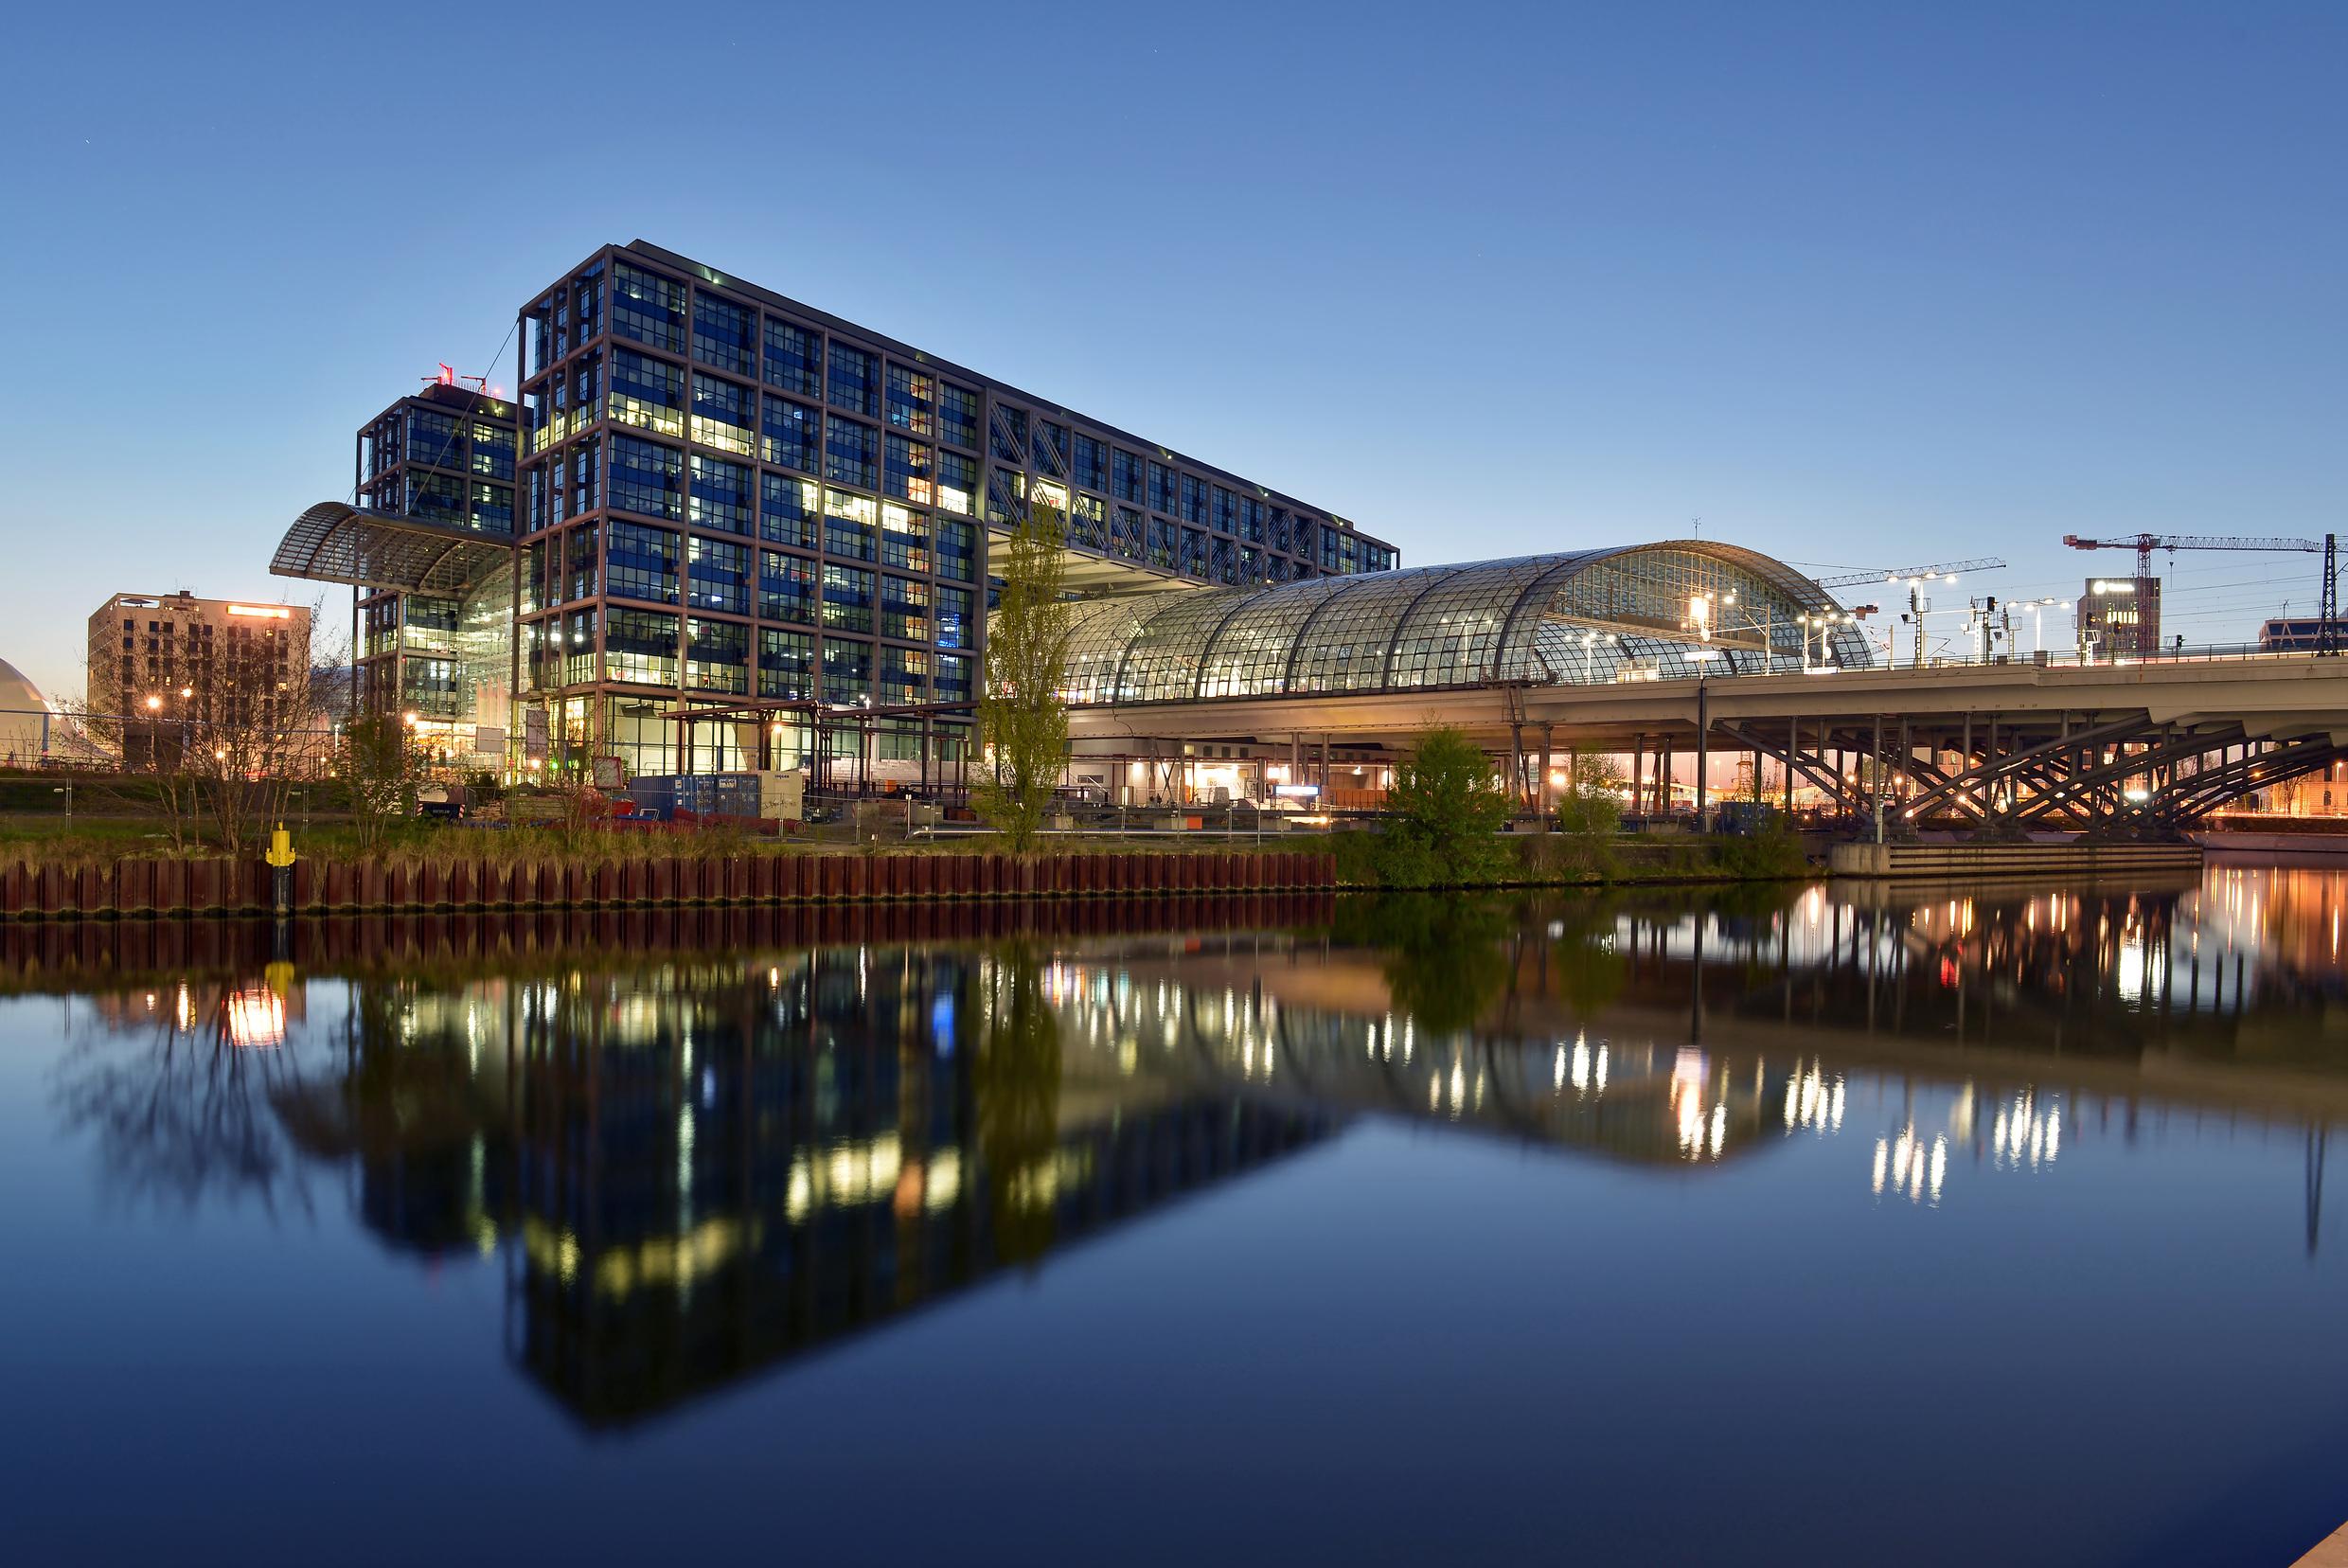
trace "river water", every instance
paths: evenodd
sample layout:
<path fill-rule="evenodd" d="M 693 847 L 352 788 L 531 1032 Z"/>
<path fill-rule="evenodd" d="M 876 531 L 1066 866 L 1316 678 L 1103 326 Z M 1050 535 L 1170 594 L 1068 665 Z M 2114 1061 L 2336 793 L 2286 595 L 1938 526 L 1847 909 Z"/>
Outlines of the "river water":
<path fill-rule="evenodd" d="M 18 1563 L 546 1561 L 2286 1563 L 2348 1516 L 2348 1191 L 2326 1194 L 2327 1156 L 2348 1172 L 2348 1016 L 2341 872 L 2214 866 L 2198 879 L 2058 888 L 1837 886 L 1693 895 L 1238 905 L 1165 931 L 884 941 L 496 942 L 430 958 L 359 926 L 327 964 L 274 963 L 268 934 L 230 932 L 198 959 L 98 968 L 20 941 L 0 970 L 0 1524 Z"/>

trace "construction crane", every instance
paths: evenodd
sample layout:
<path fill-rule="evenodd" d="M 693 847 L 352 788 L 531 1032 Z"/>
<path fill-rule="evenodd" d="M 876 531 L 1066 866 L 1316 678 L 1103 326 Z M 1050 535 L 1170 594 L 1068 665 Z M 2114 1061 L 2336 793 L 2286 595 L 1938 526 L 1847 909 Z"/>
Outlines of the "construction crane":
<path fill-rule="evenodd" d="M 2004 568 L 2007 563 L 2001 559 L 1982 558 L 1973 560 L 1885 571 L 1862 571 L 1814 579 L 1821 588 L 1828 588 L 1880 582 L 1897 582 L 1912 579 L 1927 581 L 1946 578 L 1953 579 L 1957 574 Z"/>
<path fill-rule="evenodd" d="M 2091 539 L 2074 535 L 2064 535 L 2063 543 L 2079 550 L 2129 549 L 2136 553 L 2134 590 L 2139 607 L 2148 605 L 2152 592 L 2151 557 L 2156 548 L 2174 553 L 2179 550 L 2315 553 L 2324 557 L 2318 597 L 2317 651 L 2326 656 L 2340 652 L 2341 630 L 2339 620 L 2337 590 L 2337 534 L 2327 533 L 2321 542 L 2307 539 L 2137 534 L 2121 538 Z"/>

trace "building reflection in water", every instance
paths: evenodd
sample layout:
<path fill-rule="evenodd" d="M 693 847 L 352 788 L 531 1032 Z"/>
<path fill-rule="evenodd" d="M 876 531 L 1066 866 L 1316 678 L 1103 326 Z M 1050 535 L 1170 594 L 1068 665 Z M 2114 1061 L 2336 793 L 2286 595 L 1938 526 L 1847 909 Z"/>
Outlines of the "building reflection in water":
<path fill-rule="evenodd" d="M 2324 1128 L 2348 1113 L 2348 992 L 2337 958 L 2341 876 L 2219 870 L 2174 888 L 1912 892 L 1869 885 L 1693 900 L 1595 897 L 1475 905 L 1406 900 L 1342 908 L 1333 927 L 1212 935 L 1036 938 L 1025 944 L 854 945 L 701 959 L 540 953 L 525 972 L 298 983 L 282 971 L 233 983 L 175 979 L 108 992 L 89 1005 L 109 1034 L 142 1037 L 148 1049 L 78 1056 L 61 1091 L 69 1120 L 96 1127 L 110 1175 L 133 1190 L 300 1199 L 299 1168 L 352 1170 L 364 1222 L 396 1248 L 436 1260 L 484 1256 L 506 1271 L 510 1358 L 588 1424 L 626 1423 L 900 1314 L 1310 1145 L 1368 1112 L 1659 1168 L 1708 1173 L 1798 1139 L 1850 1144 L 1851 1172 L 1880 1204 L 1945 1205 L 1974 1182 L 2048 1178 L 2077 1141 L 2197 1136 L 2304 1137 L 2308 1246 L 2320 1213 Z"/>

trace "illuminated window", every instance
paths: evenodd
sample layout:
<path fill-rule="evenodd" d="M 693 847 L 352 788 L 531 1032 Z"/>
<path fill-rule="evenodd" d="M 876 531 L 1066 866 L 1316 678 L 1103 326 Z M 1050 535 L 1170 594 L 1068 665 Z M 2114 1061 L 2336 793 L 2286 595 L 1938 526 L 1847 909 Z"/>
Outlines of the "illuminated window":
<path fill-rule="evenodd" d="M 1023 520 L 1025 515 L 1025 475 L 1018 471 L 997 467 L 989 470 L 987 515 L 989 522 L 1016 524 Z"/>
<path fill-rule="evenodd" d="M 828 556 L 870 561 L 877 557 L 875 503 L 869 499 L 834 490 L 826 490 L 823 551 Z"/>
<path fill-rule="evenodd" d="M 698 372 L 693 376 L 692 440 L 740 455 L 750 455 L 754 450 L 753 427 L 756 422 L 756 395 L 747 388 Z"/>
<path fill-rule="evenodd" d="M 972 596 L 969 590 L 941 585 L 936 591 L 935 643 L 939 648 L 957 649 L 969 647 L 973 627 L 971 616 Z"/>
<path fill-rule="evenodd" d="M 750 629 L 739 623 L 694 617 L 686 620 L 686 686 L 693 688 L 738 694 L 748 693 Z"/>
<path fill-rule="evenodd" d="M 930 526 L 926 515 L 885 502 L 880 508 L 880 559 L 882 563 L 905 571 L 927 573 L 930 568 Z"/>
<path fill-rule="evenodd" d="M 928 373 L 890 362 L 886 373 L 886 419 L 891 426 L 925 439 L 935 435 L 935 382 Z"/>
<path fill-rule="evenodd" d="M 925 696 L 931 655 L 924 650 L 883 646 L 879 651 L 878 700 L 883 706 L 922 703 Z"/>
<path fill-rule="evenodd" d="M 619 682 L 672 686 L 677 685 L 679 616 L 614 607 L 607 610 L 604 628 L 604 678 Z"/>
<path fill-rule="evenodd" d="M 662 361 L 626 349 L 615 349 L 612 355 L 610 416 L 614 421 L 668 437 L 683 437 L 685 427 L 684 371 Z"/>
<path fill-rule="evenodd" d="M 688 520 L 696 526 L 746 535 L 753 531 L 753 470 L 746 466 L 694 453 L 689 459 L 691 480 L 688 504 Z"/>
<path fill-rule="evenodd" d="M 818 505 L 816 486 L 812 482 L 772 473 L 762 475 L 759 532 L 763 540 L 810 550 L 816 547 Z"/>
<path fill-rule="evenodd" d="M 686 603 L 693 608 L 740 615 L 749 614 L 749 552 L 746 546 L 695 536 L 690 539 Z"/>
<path fill-rule="evenodd" d="M 926 505 L 933 504 L 932 448 L 891 433 L 885 439 L 884 481 L 882 488 L 885 493 Z"/>
<path fill-rule="evenodd" d="M 969 516 L 975 509 L 980 482 L 977 461 L 961 454 L 947 450 L 936 451 L 936 504 L 945 510 Z"/>
<path fill-rule="evenodd" d="M 968 658 L 948 654 L 938 654 L 934 660 L 933 700 L 939 703 L 958 703 L 970 701 L 971 696 L 970 662 Z"/>

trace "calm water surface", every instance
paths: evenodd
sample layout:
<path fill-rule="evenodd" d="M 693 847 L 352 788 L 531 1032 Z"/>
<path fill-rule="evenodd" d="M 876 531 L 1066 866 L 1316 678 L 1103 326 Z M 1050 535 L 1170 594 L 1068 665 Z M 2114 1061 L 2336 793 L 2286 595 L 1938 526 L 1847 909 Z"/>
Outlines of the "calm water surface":
<path fill-rule="evenodd" d="M 224 937 L 221 961 L 89 969 L 17 934 L 0 971 L 0 1531 L 12 1562 L 932 1561 L 2286 1562 L 2348 1516 L 2348 1203 L 2325 1190 L 2327 1150 L 2348 1167 L 2348 1013 L 2340 872 L 2215 868 L 2197 882 L 1340 905 L 1171 935 L 674 946 L 640 920 L 618 944 L 492 940 L 497 959 L 420 955 L 414 926 L 358 931 L 351 962 L 271 966 L 265 934 Z"/>

